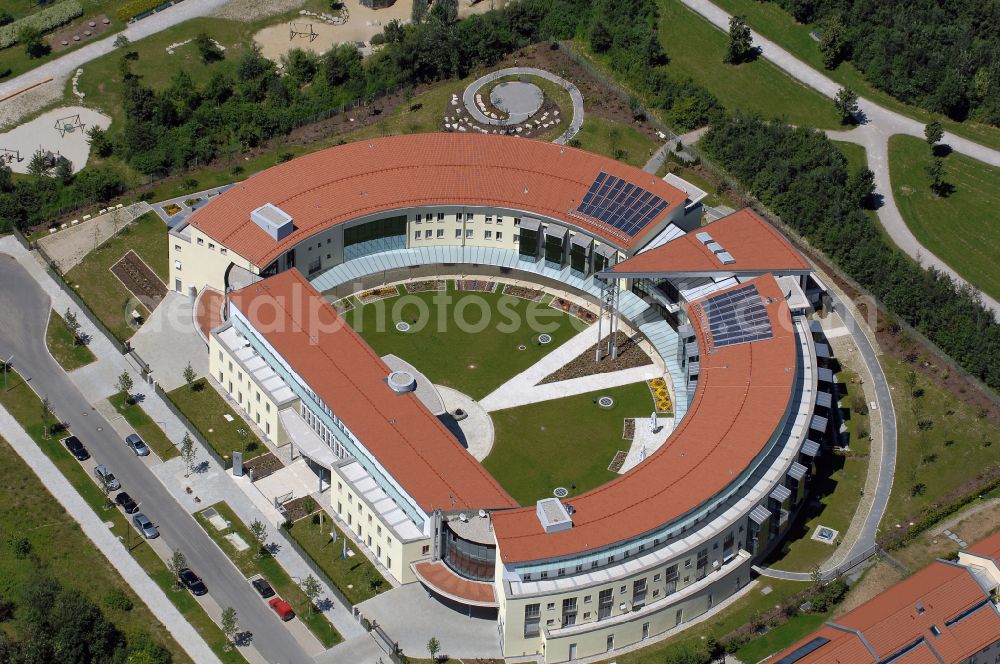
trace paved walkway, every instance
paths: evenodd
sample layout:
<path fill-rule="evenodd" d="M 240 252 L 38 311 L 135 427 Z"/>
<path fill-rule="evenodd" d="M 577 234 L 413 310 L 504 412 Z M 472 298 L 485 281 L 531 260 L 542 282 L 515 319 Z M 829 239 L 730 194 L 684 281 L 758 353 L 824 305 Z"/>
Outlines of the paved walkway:
<path fill-rule="evenodd" d="M 879 220 L 895 244 L 907 254 L 927 267 L 934 267 L 950 276 L 962 285 L 968 283 L 964 278 L 920 243 L 906 224 L 894 201 L 889 174 L 888 141 L 893 134 L 906 134 L 924 139 L 925 124 L 879 105 L 866 98 L 859 98 L 859 106 L 863 124 L 852 130 L 826 132 L 829 137 L 865 146 L 869 167 L 876 177 L 876 189 L 884 201 L 877 212 Z M 798 81 L 832 99 L 842 86 L 772 42 L 753 31 L 753 43 L 760 48 L 762 55 Z M 1000 167 L 1000 152 L 946 131 L 942 141 L 954 150 L 996 167 Z M 687 6 L 721 30 L 728 31 L 730 15 L 709 0 L 680 0 Z M 983 294 L 983 303 L 996 314 L 1000 314 L 1000 302 Z"/>
<path fill-rule="evenodd" d="M 130 340 L 137 353 L 152 369 L 152 376 L 165 390 L 169 391 L 186 384 L 183 373 L 187 365 L 191 365 L 197 376 L 203 376 L 209 372 L 209 359 L 205 343 L 194 324 L 193 313 L 194 300 L 171 289 L 150 316 Z"/>
<path fill-rule="evenodd" d="M 580 131 L 584 120 L 584 104 L 582 94 L 574 84 L 545 70 L 528 67 L 512 67 L 495 71 L 481 77 L 466 87 L 463 93 L 463 102 L 470 115 L 479 123 L 494 126 L 506 125 L 507 122 L 488 117 L 481 111 L 476 103 L 475 94 L 486 84 L 501 77 L 524 75 L 536 76 L 550 81 L 564 88 L 570 95 L 573 107 L 573 115 L 569 128 L 552 142 L 559 144 L 566 144 Z"/>
<path fill-rule="evenodd" d="M 160 588 L 146 573 L 56 467 L 37 446 L 8 412 L 0 405 L 0 431 L 11 446 L 46 486 L 49 492 L 80 525 L 81 529 L 114 567 L 125 581 L 171 634 L 179 646 L 196 662 L 219 662 L 213 651 L 180 613 Z"/>

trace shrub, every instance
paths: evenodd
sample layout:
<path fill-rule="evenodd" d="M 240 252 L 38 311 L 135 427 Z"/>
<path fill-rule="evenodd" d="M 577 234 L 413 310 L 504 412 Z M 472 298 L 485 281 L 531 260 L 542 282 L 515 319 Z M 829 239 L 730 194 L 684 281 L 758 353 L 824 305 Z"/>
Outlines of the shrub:
<path fill-rule="evenodd" d="M 104 605 L 110 609 L 125 612 L 132 610 L 134 604 L 127 594 L 121 589 L 115 588 L 106 593 L 103 599 Z"/>
<path fill-rule="evenodd" d="M 83 8 L 79 0 L 64 0 L 36 13 L 0 27 L 0 49 L 10 47 L 18 41 L 20 32 L 26 28 L 37 30 L 41 33 L 44 33 L 69 22 L 83 14 Z"/>
<path fill-rule="evenodd" d="M 118 18 L 124 22 L 128 22 L 135 17 L 156 8 L 164 2 L 164 0 L 130 0 L 119 7 L 117 12 Z"/>

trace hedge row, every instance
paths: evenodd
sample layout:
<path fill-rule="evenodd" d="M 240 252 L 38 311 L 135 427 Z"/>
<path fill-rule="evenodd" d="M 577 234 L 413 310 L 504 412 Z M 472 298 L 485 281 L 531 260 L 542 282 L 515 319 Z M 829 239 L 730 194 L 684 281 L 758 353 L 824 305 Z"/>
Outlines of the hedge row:
<path fill-rule="evenodd" d="M 127 22 L 139 15 L 150 11 L 162 5 L 169 4 L 169 0 L 131 0 L 121 6 L 117 11 L 118 18 L 123 22 Z"/>
<path fill-rule="evenodd" d="M 16 43 L 20 31 L 26 27 L 34 27 L 44 33 L 63 25 L 82 15 L 83 8 L 79 0 L 65 0 L 36 13 L 4 26 L 0 27 L 0 49 L 9 47 Z"/>

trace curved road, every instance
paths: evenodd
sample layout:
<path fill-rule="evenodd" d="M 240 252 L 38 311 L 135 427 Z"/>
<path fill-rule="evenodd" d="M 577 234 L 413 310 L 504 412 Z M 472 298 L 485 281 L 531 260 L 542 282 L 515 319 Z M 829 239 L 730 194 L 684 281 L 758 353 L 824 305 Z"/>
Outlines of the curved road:
<path fill-rule="evenodd" d="M 892 194 L 888 158 L 888 138 L 895 134 L 904 134 L 924 138 L 924 123 L 885 108 L 866 98 L 858 98 L 863 124 L 856 129 L 838 132 L 825 132 L 832 138 L 865 146 L 869 168 L 875 173 L 877 190 L 883 196 L 883 205 L 877 210 L 878 218 L 895 244 L 907 254 L 925 266 L 933 267 L 950 276 L 958 283 L 968 284 L 964 278 L 920 243 L 906 224 L 898 210 Z M 754 44 L 759 47 L 763 56 L 798 81 L 832 99 L 842 86 L 756 32 L 752 32 Z M 946 131 L 943 141 L 954 150 L 996 167 L 1000 167 L 1000 151 L 985 146 Z M 728 31 L 730 15 L 709 0 L 679 0 L 721 30 Z M 1000 318 L 1000 301 L 981 293 L 984 305 Z"/>
<path fill-rule="evenodd" d="M 475 95 L 485 84 L 506 76 L 530 75 L 539 77 L 550 81 L 564 88 L 570 95 L 573 107 L 573 115 L 569 128 L 552 142 L 559 144 L 565 144 L 575 136 L 581 129 L 584 118 L 584 104 L 582 94 L 574 84 L 554 74 L 542 69 L 526 67 L 512 67 L 495 71 L 481 77 L 466 87 L 463 93 L 463 102 L 470 115 L 478 122 L 482 124 L 498 126 L 504 124 L 504 121 L 490 118 L 481 112 L 476 103 Z"/>
<path fill-rule="evenodd" d="M 244 578 L 198 524 L 176 501 L 140 458 L 130 453 L 108 422 L 93 407 L 48 352 L 44 335 L 50 308 L 50 299 L 25 269 L 9 254 L 0 254 L 0 309 L 9 315 L 0 316 L 0 351 L 5 356 L 14 355 L 13 365 L 32 385 L 37 393 L 49 396 L 56 417 L 84 441 L 94 458 L 110 467 L 130 493 L 142 502 L 143 510 L 158 527 L 164 540 L 173 548 L 182 550 L 191 566 L 204 577 L 211 595 L 221 607 L 232 606 L 237 608 L 241 630 L 252 632 L 254 648 L 269 662 L 288 664 L 309 664 L 313 662 L 272 611 L 263 603 Z"/>

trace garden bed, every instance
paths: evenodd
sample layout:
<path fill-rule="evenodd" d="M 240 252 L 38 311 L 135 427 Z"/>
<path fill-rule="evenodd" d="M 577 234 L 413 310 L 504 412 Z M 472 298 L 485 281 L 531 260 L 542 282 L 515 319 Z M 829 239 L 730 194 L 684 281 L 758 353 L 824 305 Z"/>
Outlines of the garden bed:
<path fill-rule="evenodd" d="M 588 324 L 596 322 L 598 315 L 585 308 L 562 298 L 554 298 L 550 303 L 552 307 L 574 316 Z"/>
<path fill-rule="evenodd" d="M 652 361 L 639 345 L 637 339 L 630 338 L 623 332 L 619 330 L 616 336 L 618 351 L 617 357 L 613 359 L 602 354 L 602 359 L 599 363 L 595 361 L 596 352 L 599 345 L 606 350 L 607 336 L 603 338 L 599 344 L 592 345 L 588 349 L 566 364 L 542 380 L 539 384 L 544 384 L 638 367 L 649 365 Z"/>
<path fill-rule="evenodd" d="M 338 314 L 343 314 L 354 309 L 354 304 L 351 298 L 343 298 L 332 303 L 332 305 Z"/>
<path fill-rule="evenodd" d="M 466 280 L 456 280 L 456 289 L 460 291 L 479 292 L 494 293 L 497 287 L 497 282 L 485 280 L 464 279 Z"/>
<path fill-rule="evenodd" d="M 123 257 L 110 268 L 111 272 L 120 280 L 125 287 L 143 306 L 152 311 L 167 294 L 167 287 L 159 277 L 133 250 L 129 250 Z"/>
<path fill-rule="evenodd" d="M 243 467 L 245 472 L 252 471 L 252 476 L 254 481 L 263 479 L 271 475 L 284 467 L 280 460 L 271 451 L 260 456 L 244 462 Z"/>
<path fill-rule="evenodd" d="M 319 506 L 316 500 L 309 496 L 304 496 L 283 503 L 282 506 L 286 519 L 293 522 L 308 516 L 318 510 Z"/>
<path fill-rule="evenodd" d="M 623 439 L 628 440 L 633 440 L 635 433 L 635 418 L 624 418 L 623 435 Z"/>
<path fill-rule="evenodd" d="M 405 284 L 405 289 L 410 293 L 437 291 L 447 291 L 447 281 L 443 280 L 424 280 L 422 281 L 416 281 Z"/>
<path fill-rule="evenodd" d="M 665 379 L 661 378 L 655 378 L 647 381 L 654 403 L 656 414 L 673 415 L 673 407 L 671 397 Z"/>
<path fill-rule="evenodd" d="M 509 295 L 530 301 L 540 301 L 545 295 L 544 291 L 511 284 L 505 284 L 502 291 L 504 295 Z"/>
<path fill-rule="evenodd" d="M 172 216 L 182 211 L 181 207 L 174 203 L 170 203 L 161 207 L 168 216 Z"/>
<path fill-rule="evenodd" d="M 378 301 L 398 296 L 399 292 L 398 286 L 384 286 L 371 289 L 364 291 L 356 296 L 358 301 L 362 304 L 367 304 Z"/>
<path fill-rule="evenodd" d="M 617 473 L 620 471 L 627 457 L 627 452 L 623 450 L 618 450 L 615 454 L 608 468 L 609 472 Z"/>

